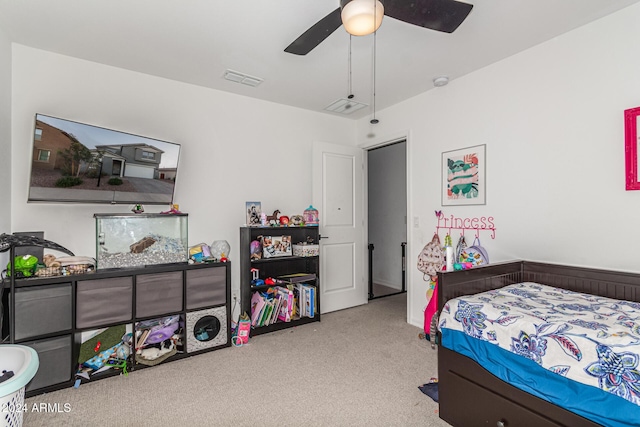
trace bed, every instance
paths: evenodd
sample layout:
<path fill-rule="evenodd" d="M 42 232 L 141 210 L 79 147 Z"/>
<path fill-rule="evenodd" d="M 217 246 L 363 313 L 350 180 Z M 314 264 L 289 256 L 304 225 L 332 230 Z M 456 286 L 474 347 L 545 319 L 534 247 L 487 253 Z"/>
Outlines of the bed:
<path fill-rule="evenodd" d="M 438 306 L 441 313 L 438 336 L 439 416 L 453 426 L 541 427 L 546 426 L 625 426 L 640 425 L 640 408 L 637 404 L 640 379 L 632 354 L 617 348 L 616 353 L 625 355 L 631 378 L 630 400 L 572 380 L 567 376 L 541 367 L 538 361 L 519 356 L 500 348 L 485 337 L 473 337 L 474 331 L 464 333 L 453 330 L 451 317 L 447 326 L 443 311 L 457 311 L 460 304 L 473 304 L 477 294 L 489 291 L 478 298 L 499 307 L 491 298 L 504 298 L 504 293 L 522 294 L 528 299 L 530 290 L 522 286 L 538 288 L 543 292 L 550 292 L 546 285 L 557 289 L 550 298 L 577 293 L 587 294 L 588 304 L 605 301 L 603 297 L 630 302 L 606 307 L 629 308 L 630 314 L 608 312 L 600 318 L 612 318 L 640 325 L 640 304 L 632 304 L 640 302 L 640 275 L 636 274 L 525 261 L 514 261 L 478 267 L 468 270 L 438 273 Z M 562 333 L 547 341 L 545 350 L 562 347 L 565 353 L 576 359 L 577 348 L 583 349 L 578 342 L 584 335 L 573 329 L 568 342 L 560 341 Z M 582 373 L 586 369 L 607 379 L 606 374 L 597 363 L 584 360 L 581 368 L 571 368 Z M 511 310 L 506 310 L 503 317 L 487 314 L 488 323 L 501 322 L 506 324 L 515 322 Z M 574 329 L 580 323 L 585 323 L 578 314 L 569 322 Z M 596 324 L 600 336 L 595 341 L 600 342 L 608 329 Z M 544 330 L 547 334 L 564 331 L 554 326 Z M 578 313 L 580 305 L 568 307 Z M 546 317 L 536 324 L 546 324 Z M 601 352 L 606 347 L 596 346 Z M 562 369 L 561 363 L 553 368 Z M 628 344 L 633 338 L 626 337 Z M 525 301 L 536 301 L 535 297 Z M 506 363 L 502 357 L 510 358 Z"/>

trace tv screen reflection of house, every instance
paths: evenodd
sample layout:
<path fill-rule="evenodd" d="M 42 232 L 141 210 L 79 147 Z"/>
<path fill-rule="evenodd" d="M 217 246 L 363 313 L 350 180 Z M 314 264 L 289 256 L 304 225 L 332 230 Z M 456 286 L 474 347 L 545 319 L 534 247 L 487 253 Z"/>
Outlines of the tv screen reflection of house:
<path fill-rule="evenodd" d="M 167 205 L 172 203 L 180 149 L 181 145 L 44 115 L 36 114 L 28 201 L 128 204 L 162 204 Z"/>

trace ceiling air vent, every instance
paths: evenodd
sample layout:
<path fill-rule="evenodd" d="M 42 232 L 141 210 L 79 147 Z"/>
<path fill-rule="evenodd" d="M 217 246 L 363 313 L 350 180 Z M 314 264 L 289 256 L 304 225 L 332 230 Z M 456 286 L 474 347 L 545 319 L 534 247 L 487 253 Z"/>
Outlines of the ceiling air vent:
<path fill-rule="evenodd" d="M 238 72 L 229 69 L 225 71 L 225 72 L 223 77 L 227 80 L 238 83 L 244 84 L 253 87 L 259 86 L 258 85 L 263 82 L 263 79 L 257 77 L 251 76 Z"/>
<path fill-rule="evenodd" d="M 369 105 L 361 103 L 352 100 L 343 98 L 336 101 L 331 104 L 324 109 L 330 111 L 336 113 L 347 115 L 352 113 Z"/>

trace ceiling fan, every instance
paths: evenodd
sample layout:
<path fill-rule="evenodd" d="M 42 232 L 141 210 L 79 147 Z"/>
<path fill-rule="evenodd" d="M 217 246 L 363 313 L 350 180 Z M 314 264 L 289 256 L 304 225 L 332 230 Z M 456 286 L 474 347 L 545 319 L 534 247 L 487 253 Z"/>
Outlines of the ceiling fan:
<path fill-rule="evenodd" d="M 382 14 L 407 23 L 442 32 L 453 33 L 469 14 L 474 5 L 453 0 L 340 0 L 340 6 L 312 26 L 286 48 L 285 52 L 300 55 L 306 55 L 342 25 L 345 24 L 347 31 L 354 35 L 365 35 L 376 31 L 382 21 Z M 362 34 L 356 34 L 348 29 L 347 14 L 355 7 L 369 7 L 369 16 L 373 17 L 379 13 L 375 27 Z M 373 24 L 373 19 L 369 18 L 369 22 Z"/>

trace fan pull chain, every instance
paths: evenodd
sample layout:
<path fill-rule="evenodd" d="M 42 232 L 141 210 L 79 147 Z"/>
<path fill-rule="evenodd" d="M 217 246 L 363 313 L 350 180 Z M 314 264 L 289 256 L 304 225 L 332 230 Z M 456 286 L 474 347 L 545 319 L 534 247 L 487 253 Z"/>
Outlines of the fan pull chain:
<path fill-rule="evenodd" d="M 373 111 L 372 118 L 370 121 L 371 124 L 376 124 L 380 121 L 375 117 L 376 105 L 376 48 L 376 40 L 377 30 L 373 34 L 373 65 L 372 69 L 373 73 L 372 81 L 373 79 L 372 89 L 373 87 L 372 100 Z M 375 18 L 375 11 L 374 13 L 374 20 Z"/>
<path fill-rule="evenodd" d="M 352 90 L 352 36 L 353 35 L 349 34 L 349 41 L 348 62 L 348 99 L 353 99 L 354 97 Z"/>
<path fill-rule="evenodd" d="M 373 58 L 372 75 L 373 73 L 372 80 L 373 80 L 372 87 L 372 103 L 373 111 L 372 118 L 370 121 L 371 124 L 376 124 L 380 122 L 375 116 L 376 107 L 375 103 L 376 99 L 376 55 L 377 47 L 376 43 L 377 37 L 377 29 L 373 34 Z M 377 9 L 375 6 L 375 0 L 374 1 L 374 12 L 373 16 L 374 22 L 374 29 L 375 27 L 375 23 L 377 19 L 376 12 L 377 14 Z"/>

